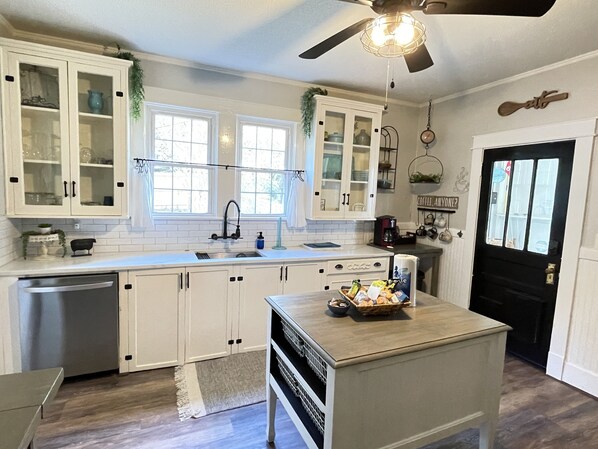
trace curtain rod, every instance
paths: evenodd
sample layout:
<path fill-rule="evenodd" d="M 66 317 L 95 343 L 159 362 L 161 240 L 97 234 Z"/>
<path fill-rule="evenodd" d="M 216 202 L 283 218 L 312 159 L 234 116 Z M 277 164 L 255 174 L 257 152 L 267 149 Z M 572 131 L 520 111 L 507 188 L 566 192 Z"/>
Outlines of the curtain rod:
<path fill-rule="evenodd" d="M 302 176 L 305 170 L 299 169 L 273 169 L 265 168 L 249 167 L 231 164 L 200 163 L 195 163 L 176 161 L 168 161 L 145 158 L 133 158 L 137 172 L 140 173 L 147 171 L 147 168 L 150 163 L 158 163 L 180 165 L 195 167 L 210 167 L 223 168 L 226 170 L 231 169 L 256 170 L 270 172 L 288 172 L 293 173 L 303 181 L 303 177 Z"/>

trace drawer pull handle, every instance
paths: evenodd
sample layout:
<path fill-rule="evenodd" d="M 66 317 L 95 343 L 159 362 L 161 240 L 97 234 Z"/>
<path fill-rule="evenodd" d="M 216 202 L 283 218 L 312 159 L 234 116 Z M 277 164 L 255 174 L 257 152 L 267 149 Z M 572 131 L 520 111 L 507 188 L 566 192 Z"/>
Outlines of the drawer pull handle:
<path fill-rule="evenodd" d="M 342 264 L 336 264 L 335 267 L 335 269 L 339 269 L 339 270 L 344 268 Z"/>
<path fill-rule="evenodd" d="M 380 267 L 382 264 L 379 262 L 375 262 L 374 265 L 374 267 Z"/>

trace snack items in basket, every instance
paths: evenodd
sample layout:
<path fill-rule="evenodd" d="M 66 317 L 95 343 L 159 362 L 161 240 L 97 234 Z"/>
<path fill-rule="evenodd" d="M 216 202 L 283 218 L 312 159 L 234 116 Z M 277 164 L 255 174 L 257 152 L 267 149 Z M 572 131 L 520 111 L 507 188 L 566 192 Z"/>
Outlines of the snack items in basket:
<path fill-rule="evenodd" d="M 402 308 L 410 304 L 408 296 L 400 290 L 394 291 L 395 282 L 391 281 L 378 280 L 373 282 L 370 286 L 360 286 L 358 291 L 352 298 L 348 294 L 353 289 L 348 287 L 343 287 L 338 291 L 348 300 L 349 300 L 362 315 L 387 315 Z"/>

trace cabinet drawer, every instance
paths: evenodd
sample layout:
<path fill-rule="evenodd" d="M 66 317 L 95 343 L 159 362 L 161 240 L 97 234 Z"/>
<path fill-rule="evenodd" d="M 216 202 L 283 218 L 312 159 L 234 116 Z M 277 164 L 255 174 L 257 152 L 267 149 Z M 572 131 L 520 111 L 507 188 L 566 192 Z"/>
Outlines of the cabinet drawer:
<path fill-rule="evenodd" d="M 381 278 L 386 278 L 389 264 L 389 257 L 380 257 L 376 258 L 359 259 L 339 260 L 328 261 L 327 268 L 326 274 L 330 275 L 345 274 L 349 277 L 356 274 L 385 273 Z"/>

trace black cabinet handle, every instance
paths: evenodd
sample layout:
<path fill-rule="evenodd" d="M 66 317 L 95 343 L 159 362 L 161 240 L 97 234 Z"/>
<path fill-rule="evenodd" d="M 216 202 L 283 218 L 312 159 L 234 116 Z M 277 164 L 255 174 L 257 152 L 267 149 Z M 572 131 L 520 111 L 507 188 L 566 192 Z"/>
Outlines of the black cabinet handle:
<path fill-rule="evenodd" d="M 75 198 L 76 196 L 76 182 L 74 181 L 72 181 L 72 197 Z"/>
<path fill-rule="evenodd" d="M 283 266 L 281 266 L 280 269 L 280 280 L 282 283 L 283 279 Z"/>
<path fill-rule="evenodd" d="M 374 262 L 374 267 L 380 267 L 381 265 L 381 263 L 380 262 L 376 262 L 375 264 Z"/>
<path fill-rule="evenodd" d="M 188 272 L 186 272 L 186 288 L 189 289 L 190 285 L 190 273 Z"/>
<path fill-rule="evenodd" d="M 349 204 L 350 193 L 347 194 L 346 205 L 349 206 L 350 202 Z"/>
<path fill-rule="evenodd" d="M 63 181 L 64 189 L 64 196 L 66 199 L 69 195 L 67 191 L 67 187 L 68 183 L 67 181 Z"/>
<path fill-rule="evenodd" d="M 179 280 L 180 290 L 184 289 L 183 288 L 183 274 L 181 273 L 179 273 Z"/>
<path fill-rule="evenodd" d="M 288 279 L 288 266 L 286 266 L 285 269 L 285 281 L 289 280 Z"/>
<path fill-rule="evenodd" d="M 345 199 L 346 195 L 345 193 L 341 194 L 343 195 L 342 205 L 345 205 Z"/>
<path fill-rule="evenodd" d="M 341 264 L 336 264 L 335 267 L 335 269 L 343 269 L 343 265 Z"/>

